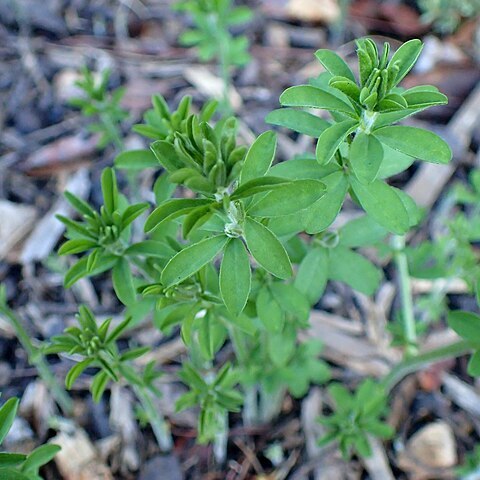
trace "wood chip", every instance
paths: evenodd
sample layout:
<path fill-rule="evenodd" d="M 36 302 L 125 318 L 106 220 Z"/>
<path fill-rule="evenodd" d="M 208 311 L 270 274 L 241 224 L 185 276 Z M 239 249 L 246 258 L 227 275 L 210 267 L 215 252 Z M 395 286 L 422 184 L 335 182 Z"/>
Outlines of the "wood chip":
<path fill-rule="evenodd" d="M 334 0 L 290 0 L 286 7 L 286 12 L 289 17 L 293 19 L 308 22 L 316 22 L 329 24 L 338 21 L 341 15 L 341 11 L 338 3 Z"/>
<path fill-rule="evenodd" d="M 61 450 L 55 457 L 55 461 L 58 469 L 65 480 L 113 480 L 113 476 L 108 467 L 100 461 L 93 445 L 84 430 L 76 427 L 73 431 L 62 431 L 52 438 L 50 442 L 60 446 Z"/>
<path fill-rule="evenodd" d="M 5 258 L 12 250 L 17 243 L 24 238 L 27 233 L 32 229 L 36 215 L 36 209 L 30 206 L 18 204 L 5 200 L 0 200 L 0 260 Z"/>
<path fill-rule="evenodd" d="M 185 68 L 183 73 L 186 80 L 194 86 L 197 90 L 208 98 L 215 98 L 222 101 L 224 88 L 223 80 L 214 74 L 207 68 L 203 66 L 192 66 Z M 242 105 L 242 99 L 237 90 L 232 85 L 229 89 L 228 94 L 231 106 L 234 110 L 238 110 Z"/>
<path fill-rule="evenodd" d="M 72 214 L 72 210 L 67 201 L 62 197 L 56 201 L 52 207 L 37 225 L 29 237 L 24 246 L 20 256 L 20 261 L 24 264 L 45 259 L 53 250 L 64 231 L 64 225 L 54 216 L 58 214 L 69 216 Z M 77 196 L 83 199 L 87 197 L 90 187 L 90 182 L 87 169 L 82 168 L 76 172 L 68 181 L 65 189 Z"/>

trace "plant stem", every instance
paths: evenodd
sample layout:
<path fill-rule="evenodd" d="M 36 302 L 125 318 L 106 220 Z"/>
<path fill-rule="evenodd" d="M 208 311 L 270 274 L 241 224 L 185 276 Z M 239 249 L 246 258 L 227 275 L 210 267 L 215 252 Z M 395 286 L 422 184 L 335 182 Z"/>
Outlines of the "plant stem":
<path fill-rule="evenodd" d="M 260 407 L 259 418 L 260 422 L 265 424 L 268 423 L 276 417 L 279 413 L 281 409 L 283 399 L 285 395 L 285 388 L 281 388 L 275 392 L 271 393 L 267 393 L 262 388 L 260 391 Z"/>
<path fill-rule="evenodd" d="M 133 385 L 133 388 L 136 395 L 142 406 L 151 426 L 156 439 L 159 446 L 162 451 L 166 452 L 172 450 L 173 443 L 169 428 L 161 414 L 154 404 L 147 388 L 141 385 Z"/>
<path fill-rule="evenodd" d="M 407 375 L 416 371 L 426 365 L 450 358 L 454 358 L 468 353 L 473 348 L 472 343 L 464 340 L 460 340 L 449 345 L 428 351 L 406 359 L 401 362 L 392 369 L 388 375 L 384 378 L 382 382 L 386 390 L 389 391 L 402 379 Z"/>
<path fill-rule="evenodd" d="M 0 304 L 0 314 L 5 316 L 15 331 L 16 337 L 26 352 L 30 363 L 35 366 L 40 377 L 48 387 L 54 398 L 64 413 L 69 414 L 73 412 L 73 403 L 70 397 L 57 380 L 51 371 L 49 365 L 46 361 L 40 349 L 34 346 L 28 334 L 24 328 L 20 320 L 11 309 L 4 305 Z"/>
<path fill-rule="evenodd" d="M 408 266 L 407 258 L 405 252 L 405 235 L 398 235 L 393 237 L 392 242 L 392 246 L 394 250 L 394 257 L 399 279 L 402 308 L 402 318 L 404 330 L 404 334 L 407 345 L 406 350 L 407 355 L 416 355 L 418 351 L 417 346 L 417 337 L 415 320 L 413 310 L 413 304 L 411 288 L 411 283 Z"/>
<path fill-rule="evenodd" d="M 219 413 L 220 417 L 219 419 L 220 427 L 218 431 L 215 435 L 213 447 L 214 456 L 216 460 L 219 464 L 223 464 L 226 460 L 227 453 L 228 433 L 228 412 L 226 411 L 221 412 L 223 413 Z"/>

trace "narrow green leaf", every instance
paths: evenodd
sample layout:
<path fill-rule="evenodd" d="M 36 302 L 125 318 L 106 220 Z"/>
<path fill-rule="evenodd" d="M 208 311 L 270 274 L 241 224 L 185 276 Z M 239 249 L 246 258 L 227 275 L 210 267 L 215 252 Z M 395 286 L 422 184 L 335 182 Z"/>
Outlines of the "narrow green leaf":
<path fill-rule="evenodd" d="M 397 65 L 399 69 L 398 73 L 395 79 L 394 85 L 397 85 L 407 74 L 411 69 L 417 60 L 423 48 L 423 45 L 421 41 L 417 39 L 413 39 L 404 43 L 399 47 L 390 60 L 389 65 Z"/>
<path fill-rule="evenodd" d="M 329 122 L 317 116 L 305 111 L 291 108 L 283 108 L 272 111 L 265 118 L 266 123 L 284 127 L 299 133 L 317 138 L 318 138 L 323 131 L 330 126 Z"/>
<path fill-rule="evenodd" d="M 448 98 L 443 94 L 437 91 L 420 91 L 416 90 L 414 91 L 408 90 L 402 94 L 408 105 L 408 108 L 418 109 L 419 108 L 423 108 L 435 105 L 443 105 L 448 103 Z"/>
<path fill-rule="evenodd" d="M 102 173 L 101 180 L 101 185 L 104 202 L 105 209 L 107 213 L 112 214 L 118 207 L 118 191 L 115 173 L 112 168 L 105 168 Z"/>
<path fill-rule="evenodd" d="M 131 271 L 128 261 L 122 257 L 117 262 L 113 268 L 112 275 L 113 286 L 118 299 L 125 305 L 130 305 L 134 303 L 136 299 L 136 294 Z"/>
<path fill-rule="evenodd" d="M 325 194 L 325 185 L 319 181 L 315 180 L 296 180 L 275 189 L 263 197 L 251 206 L 247 211 L 251 216 L 269 217 L 273 217 L 291 214 L 304 209 L 310 206 Z"/>
<path fill-rule="evenodd" d="M 277 141 L 275 132 L 271 131 L 268 131 L 261 134 L 254 142 L 249 149 L 246 155 L 240 178 L 240 182 L 243 184 L 249 180 L 264 176 L 268 171 L 272 163 L 275 156 L 276 146 Z"/>
<path fill-rule="evenodd" d="M 221 264 L 219 282 L 220 280 L 220 291 L 224 302 L 229 311 L 235 316 L 239 315 L 245 307 L 250 292 L 251 284 L 251 271 L 249 257 L 242 240 L 238 238 L 234 238 L 229 241 L 225 249 L 224 256 Z"/>
<path fill-rule="evenodd" d="M 147 168 L 159 168 L 160 166 L 159 162 L 151 150 L 148 150 L 133 150 L 120 153 L 115 159 L 114 162 L 116 168 L 128 170 L 143 170 Z"/>
<path fill-rule="evenodd" d="M 226 235 L 222 234 L 211 237 L 202 240 L 185 248 L 175 255 L 167 264 L 162 273 L 162 283 L 167 287 L 181 282 L 195 273 L 214 258 L 223 248 L 228 240 Z"/>
<path fill-rule="evenodd" d="M 170 245 L 165 242 L 153 240 L 147 240 L 133 244 L 124 251 L 124 254 L 128 256 L 131 255 L 140 255 L 150 257 L 154 257 L 170 259 L 176 252 Z"/>
<path fill-rule="evenodd" d="M 88 250 L 97 246 L 96 242 L 92 240 L 80 239 L 73 239 L 69 240 L 62 245 L 58 251 L 58 255 L 70 255 L 80 253 Z"/>
<path fill-rule="evenodd" d="M 199 206 L 211 204 L 213 200 L 203 199 L 185 199 L 172 199 L 167 201 L 158 207 L 150 214 L 145 223 L 144 231 L 148 233 L 157 228 L 162 223 L 179 217 L 188 213 L 190 210 Z"/>
<path fill-rule="evenodd" d="M 418 159 L 433 163 L 447 164 L 451 159 L 452 153 L 450 147 L 442 138 L 430 131 L 414 127 L 406 126 L 386 126 L 374 131 L 374 135 L 383 143 L 394 149 Z"/>
<path fill-rule="evenodd" d="M 122 229 L 124 229 L 134 221 L 138 217 L 144 212 L 148 209 L 149 205 L 147 202 L 131 205 L 126 208 L 122 215 L 121 221 Z"/>
<path fill-rule="evenodd" d="M 345 61 L 337 54 L 331 50 L 325 49 L 320 49 L 316 51 L 315 56 L 329 73 L 334 76 L 340 76 L 345 77 L 354 82 L 356 82 L 355 76 Z"/>
<path fill-rule="evenodd" d="M 448 313 L 448 324 L 458 335 L 469 341 L 480 344 L 480 316 L 470 312 L 462 311 L 454 311 Z"/>
<path fill-rule="evenodd" d="M 467 373 L 473 377 L 476 377 L 480 376 L 480 351 L 475 351 L 477 352 L 474 352 L 469 361 L 467 367 Z"/>
<path fill-rule="evenodd" d="M 280 186 L 290 183 L 287 179 L 278 177 L 264 176 L 265 177 L 256 178 L 248 181 L 243 184 L 236 189 L 231 196 L 231 200 L 235 200 L 248 197 L 253 195 L 259 193 L 272 190 Z"/>
<path fill-rule="evenodd" d="M 22 466 L 22 471 L 28 473 L 37 473 L 39 468 L 51 461 L 57 453 L 61 450 L 60 446 L 53 444 L 46 444 L 38 447 L 32 452 L 27 456 L 27 458 Z"/>
<path fill-rule="evenodd" d="M 354 131 L 358 124 L 358 121 L 354 120 L 344 120 L 344 121 L 334 124 L 323 132 L 318 139 L 316 150 L 316 157 L 318 162 L 322 165 L 328 164 L 335 154 L 337 150 L 348 135 Z"/>
<path fill-rule="evenodd" d="M 12 425 L 15 418 L 18 407 L 19 402 L 17 398 L 9 398 L 3 405 L 0 409 L 0 445 L 2 444 Z"/>
<path fill-rule="evenodd" d="M 292 274 L 292 267 L 287 253 L 284 247 L 272 232 L 262 224 L 251 218 L 247 217 L 245 221 L 245 237 L 248 248 L 250 252 L 257 262 L 266 270 L 272 274 L 280 278 L 285 279 L 289 278 Z"/>
<path fill-rule="evenodd" d="M 373 182 L 377 177 L 384 155 L 382 145 L 379 140 L 372 135 L 370 135 L 360 132 L 355 137 L 351 145 L 349 158 L 352 169 L 359 182 L 367 184 Z"/>
<path fill-rule="evenodd" d="M 90 390 L 92 394 L 92 397 L 95 403 L 99 402 L 107 386 L 110 379 L 108 375 L 105 371 L 99 371 L 94 377 L 91 386 Z"/>
<path fill-rule="evenodd" d="M 353 107 L 334 95 L 319 88 L 308 85 L 292 86 L 285 90 L 280 97 L 280 102 L 283 106 L 304 107 L 309 107 L 332 111 L 340 112 L 357 119 L 357 115 Z"/>
<path fill-rule="evenodd" d="M 179 159 L 174 147 L 171 143 L 166 141 L 161 140 L 153 143 L 150 147 L 155 156 L 160 163 L 169 173 L 173 173 L 178 169 L 184 166 Z"/>
<path fill-rule="evenodd" d="M 363 208 L 370 216 L 392 233 L 403 234 L 407 232 L 410 224 L 408 213 L 402 201 L 393 188 L 382 181 L 376 180 L 370 184 L 366 185 L 361 184 L 356 178 L 350 176 L 350 184 L 356 197 Z"/>
<path fill-rule="evenodd" d="M 72 387 L 75 381 L 86 368 L 94 362 L 93 358 L 88 358 L 73 366 L 69 371 L 66 376 L 65 381 L 66 388 L 70 390 Z"/>

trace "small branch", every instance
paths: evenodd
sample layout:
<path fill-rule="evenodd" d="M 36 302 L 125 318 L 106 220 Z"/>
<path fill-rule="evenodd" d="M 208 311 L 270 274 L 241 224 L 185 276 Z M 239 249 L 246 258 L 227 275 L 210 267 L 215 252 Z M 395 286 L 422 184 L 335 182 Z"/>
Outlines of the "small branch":
<path fill-rule="evenodd" d="M 469 353 L 473 348 L 471 343 L 465 340 L 461 340 L 446 346 L 429 351 L 404 360 L 394 367 L 387 376 L 383 379 L 382 383 L 387 391 L 392 390 L 396 384 L 409 374 L 414 372 L 424 367 L 429 364 L 438 362 L 445 359 L 458 357 Z"/>
<path fill-rule="evenodd" d="M 51 371 L 49 365 L 46 361 L 41 351 L 32 344 L 30 337 L 24 328 L 20 320 L 8 306 L 0 303 L 0 314 L 4 316 L 9 322 L 14 330 L 18 340 L 26 352 L 30 363 L 35 366 L 40 377 L 48 387 L 57 403 L 65 414 L 71 414 L 73 411 L 73 404 L 70 397 L 57 380 Z"/>
<path fill-rule="evenodd" d="M 392 240 L 392 246 L 395 252 L 394 257 L 399 279 L 402 308 L 402 318 L 404 329 L 404 335 L 407 343 L 406 352 L 409 355 L 416 355 L 418 351 L 417 346 L 417 337 L 415 320 L 413 310 L 413 305 L 411 285 L 407 259 L 405 252 L 405 236 L 394 236 Z"/>

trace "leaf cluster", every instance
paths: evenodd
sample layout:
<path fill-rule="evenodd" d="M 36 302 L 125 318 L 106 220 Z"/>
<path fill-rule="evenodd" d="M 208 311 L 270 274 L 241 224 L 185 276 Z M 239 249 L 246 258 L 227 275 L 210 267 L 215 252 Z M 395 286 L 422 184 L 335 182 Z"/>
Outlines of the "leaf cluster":
<path fill-rule="evenodd" d="M 193 28 L 184 31 L 179 38 L 182 45 L 197 47 L 201 61 L 218 60 L 227 66 L 242 66 L 248 63 L 250 59 L 248 51 L 248 38 L 243 35 L 234 36 L 230 30 L 250 21 L 253 15 L 252 10 L 245 6 L 235 7 L 233 0 L 180 0 L 174 5 L 178 10 L 189 12 L 194 24 Z"/>
<path fill-rule="evenodd" d="M 75 85 L 83 91 L 83 95 L 78 97 L 72 98 L 68 102 L 73 106 L 79 108 L 86 117 L 95 117 L 99 120 L 90 124 L 88 128 L 90 131 L 101 135 L 100 139 L 98 143 L 99 148 L 103 148 L 112 142 L 118 146 L 121 145 L 121 136 L 120 125 L 128 116 L 128 112 L 120 105 L 126 90 L 122 86 L 109 93 L 108 88 L 111 72 L 112 71 L 105 69 L 97 80 L 96 75 L 85 66 L 82 71 L 83 77 L 76 81 Z"/>
<path fill-rule="evenodd" d="M 52 337 L 50 345 L 45 349 L 45 353 L 64 353 L 74 356 L 80 360 L 69 370 L 65 380 L 66 388 L 70 390 L 78 377 L 88 368 L 96 368 L 100 370 L 94 375 L 90 388 L 94 401 L 99 401 L 110 381 L 118 382 L 120 378 L 124 378 L 132 385 L 150 385 L 157 376 L 153 375 L 151 365 L 145 371 L 142 377 L 131 364 L 132 361 L 149 351 L 150 347 L 139 347 L 120 352 L 117 343 L 118 338 L 126 331 L 132 319 L 128 317 L 116 326 L 111 328 L 112 318 L 105 319 L 99 326 L 90 309 L 84 306 L 80 306 L 76 326 L 68 327 L 63 334 Z"/>
<path fill-rule="evenodd" d="M 334 411 L 329 417 L 320 417 L 319 422 L 327 428 L 327 434 L 319 440 L 319 445 L 325 445 L 334 441 L 338 443 L 343 456 L 347 460 L 354 452 L 364 458 L 370 456 L 372 452 L 368 437 L 370 435 L 381 438 L 387 439 L 391 437 L 394 431 L 392 427 L 384 422 L 381 418 L 385 415 L 387 404 L 387 398 L 383 387 L 372 380 L 368 379 L 361 383 L 354 393 L 350 393 L 348 389 L 341 384 L 335 383 L 328 387 L 329 394 L 334 404 Z"/>
<path fill-rule="evenodd" d="M 418 212 L 412 199 L 405 193 L 388 185 L 383 179 L 406 169 L 417 159 L 435 163 L 447 163 L 451 158 L 451 150 L 444 140 L 433 133 L 416 127 L 393 125 L 398 121 L 432 106 L 445 104 L 448 99 L 433 86 L 420 86 L 404 90 L 398 85 L 415 64 L 423 45 L 418 39 L 405 42 L 390 58 L 390 46 L 386 42 L 381 53 L 373 41 L 367 38 L 357 41 L 357 51 L 359 76 L 358 80 L 344 60 L 331 50 L 319 50 L 315 55 L 326 71 L 308 85 L 289 87 L 280 97 L 281 104 L 287 108 L 274 111 L 267 116 L 267 121 L 317 138 L 316 160 L 321 167 L 315 171 L 311 160 L 301 160 L 305 168 L 302 177 L 319 179 L 327 185 L 327 194 L 305 214 L 301 225 L 308 233 L 316 233 L 327 227 L 335 218 L 343 203 L 347 193 L 376 221 L 390 232 L 402 235 L 418 221 Z M 306 110 L 298 110 L 292 107 L 325 110 L 332 116 L 330 121 L 319 118 Z"/>

